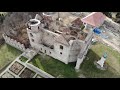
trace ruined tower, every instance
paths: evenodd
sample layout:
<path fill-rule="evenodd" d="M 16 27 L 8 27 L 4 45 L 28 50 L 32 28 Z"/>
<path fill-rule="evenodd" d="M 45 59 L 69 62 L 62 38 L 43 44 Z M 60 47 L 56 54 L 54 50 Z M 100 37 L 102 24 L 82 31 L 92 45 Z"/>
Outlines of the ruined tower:
<path fill-rule="evenodd" d="M 27 24 L 27 31 L 30 43 L 33 48 L 35 48 L 35 43 L 38 44 L 39 44 L 41 40 L 40 39 L 41 34 L 39 33 L 40 27 L 40 21 L 36 19 L 30 19 Z"/>

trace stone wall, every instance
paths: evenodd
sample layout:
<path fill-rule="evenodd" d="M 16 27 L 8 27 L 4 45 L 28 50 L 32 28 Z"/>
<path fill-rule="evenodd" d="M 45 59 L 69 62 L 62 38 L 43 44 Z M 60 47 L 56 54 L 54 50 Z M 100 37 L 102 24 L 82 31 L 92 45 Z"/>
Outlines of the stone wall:
<path fill-rule="evenodd" d="M 3 37 L 6 43 L 22 51 L 25 51 L 26 49 L 24 45 L 25 44 L 22 44 L 19 42 L 13 39 L 12 39 L 4 34 L 3 33 Z"/>
<path fill-rule="evenodd" d="M 91 45 L 92 40 L 93 36 L 93 34 L 94 33 L 90 32 L 85 41 L 83 45 L 82 44 L 82 48 L 77 57 L 77 60 L 75 69 L 79 69 L 81 64 L 85 58 L 88 51 Z"/>
<path fill-rule="evenodd" d="M 41 44 L 31 43 L 33 48 L 34 48 L 45 54 L 50 56 L 63 62 L 66 64 L 68 64 L 68 57 L 69 51 L 69 47 L 67 47 L 63 45 L 64 49 L 62 50 L 59 49 L 59 46 L 62 44 L 56 43 L 53 45 L 55 46 L 54 49 L 50 49 L 50 48 L 45 46 Z"/>
<path fill-rule="evenodd" d="M 72 62 L 77 61 L 77 57 L 79 53 L 82 48 L 81 47 L 83 44 L 84 43 L 77 40 L 73 40 L 72 44 L 70 48 L 69 55 L 69 62 Z"/>

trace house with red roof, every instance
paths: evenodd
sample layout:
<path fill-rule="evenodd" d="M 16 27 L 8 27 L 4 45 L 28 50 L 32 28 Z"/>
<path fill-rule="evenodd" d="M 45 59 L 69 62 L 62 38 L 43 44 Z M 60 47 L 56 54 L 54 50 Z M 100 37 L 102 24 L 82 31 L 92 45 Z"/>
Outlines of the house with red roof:
<path fill-rule="evenodd" d="M 95 28 L 101 26 L 103 23 L 106 17 L 103 13 L 99 12 L 94 12 L 85 17 L 81 19 L 82 22 L 87 25 L 90 25 Z"/>

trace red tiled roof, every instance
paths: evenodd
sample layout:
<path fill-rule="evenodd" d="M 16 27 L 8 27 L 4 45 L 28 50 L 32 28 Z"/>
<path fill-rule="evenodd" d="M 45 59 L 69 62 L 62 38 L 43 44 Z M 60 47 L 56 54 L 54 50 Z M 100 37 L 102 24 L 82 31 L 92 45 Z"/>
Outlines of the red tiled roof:
<path fill-rule="evenodd" d="M 80 20 L 83 22 L 89 24 L 96 27 L 100 25 L 104 22 L 105 17 L 106 16 L 102 14 L 104 13 L 98 12 L 94 12 L 85 17 Z"/>

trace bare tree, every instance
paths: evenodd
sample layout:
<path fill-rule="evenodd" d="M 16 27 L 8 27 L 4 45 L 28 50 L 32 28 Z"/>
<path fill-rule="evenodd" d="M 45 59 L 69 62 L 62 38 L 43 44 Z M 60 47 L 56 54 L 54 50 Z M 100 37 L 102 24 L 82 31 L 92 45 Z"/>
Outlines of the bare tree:
<path fill-rule="evenodd" d="M 26 26 L 26 22 L 32 18 L 34 18 L 36 14 L 42 14 L 39 12 L 8 12 L 7 16 L 6 16 L 4 21 L 3 22 L 3 26 L 1 30 L 12 38 L 22 43 L 27 47 L 29 46 L 29 40 L 27 34 Z"/>

